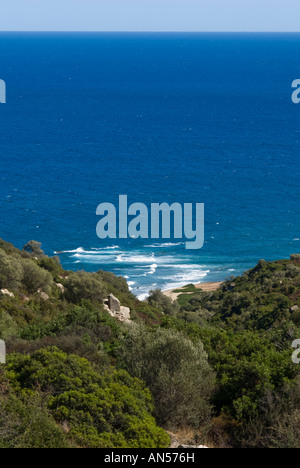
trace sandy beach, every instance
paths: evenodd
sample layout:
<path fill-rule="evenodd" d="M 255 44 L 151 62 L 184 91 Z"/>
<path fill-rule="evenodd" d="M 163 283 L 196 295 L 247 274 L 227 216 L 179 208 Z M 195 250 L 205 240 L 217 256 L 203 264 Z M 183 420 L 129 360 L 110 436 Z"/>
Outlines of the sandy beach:
<path fill-rule="evenodd" d="M 215 291 L 221 287 L 222 283 L 223 282 L 207 282 L 209 283 L 204 283 L 194 284 L 195 288 L 201 290 L 205 292 L 211 292 Z M 184 293 L 184 287 L 180 288 L 178 288 L 170 290 L 163 291 L 164 294 L 168 297 L 173 300 L 177 300 L 178 296 L 183 293 Z M 186 292 L 186 294 L 192 294 L 192 292 Z M 182 290 L 182 292 L 176 292 L 174 291 Z"/>

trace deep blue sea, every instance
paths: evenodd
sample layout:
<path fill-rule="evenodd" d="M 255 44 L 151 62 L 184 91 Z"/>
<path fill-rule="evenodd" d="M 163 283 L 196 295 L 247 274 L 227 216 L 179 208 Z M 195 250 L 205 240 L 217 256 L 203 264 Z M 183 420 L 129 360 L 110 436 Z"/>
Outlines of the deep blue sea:
<path fill-rule="evenodd" d="M 21 247 L 30 239 L 39 240 L 49 256 L 58 251 L 66 269 L 107 270 L 126 276 L 134 293 L 141 296 L 154 287 L 168 288 L 193 282 L 222 280 L 252 267 L 262 258 L 269 260 L 284 258 L 300 250 L 300 161 L 300 107 L 291 102 L 291 82 L 300 77 L 300 35 L 197 34 L 61 34 L 0 33 L 0 76 L 7 84 L 7 105 L 0 105 L 0 136 L 1 178 L 0 193 L 1 237 Z M 165 240 L 100 240 L 96 234 L 96 207 L 103 202 L 117 203 L 119 194 L 127 194 L 130 202 L 205 203 L 205 246 L 200 251 L 187 251 L 182 243 Z"/>

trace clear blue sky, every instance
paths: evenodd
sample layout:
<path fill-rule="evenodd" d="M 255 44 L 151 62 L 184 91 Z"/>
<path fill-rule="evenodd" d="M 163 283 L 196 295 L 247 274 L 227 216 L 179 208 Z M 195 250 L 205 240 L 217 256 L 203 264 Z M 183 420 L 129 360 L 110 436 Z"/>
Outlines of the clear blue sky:
<path fill-rule="evenodd" d="M 218 31 L 300 31 L 300 0 L 0 0 L 0 30 L 53 31 Z"/>

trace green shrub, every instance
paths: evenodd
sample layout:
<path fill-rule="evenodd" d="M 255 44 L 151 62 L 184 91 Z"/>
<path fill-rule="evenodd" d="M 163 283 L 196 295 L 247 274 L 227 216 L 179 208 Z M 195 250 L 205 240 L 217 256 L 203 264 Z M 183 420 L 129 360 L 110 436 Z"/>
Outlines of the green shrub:
<path fill-rule="evenodd" d="M 56 423 L 48 411 L 43 407 L 39 397 L 35 395 L 23 399 L 11 393 L 0 397 L 0 448 L 12 449 L 13 448 L 37 448 L 41 449 L 46 448 L 70 448 L 71 446 L 67 440 L 62 430 Z"/>
<path fill-rule="evenodd" d="M 160 289 L 156 289 L 151 291 L 148 299 L 148 303 L 159 310 L 163 313 L 167 315 L 176 316 L 179 311 L 179 306 L 177 302 L 176 301 L 174 302 L 164 294 L 162 292 Z"/>
<path fill-rule="evenodd" d="M 36 257 L 39 258 L 44 256 L 45 254 L 41 247 L 42 244 L 36 241 L 32 240 L 33 241 L 30 241 L 25 245 L 23 249 L 24 251 L 29 253 L 32 257 Z"/>
<path fill-rule="evenodd" d="M 290 256 L 291 261 L 300 261 L 300 254 L 294 254 Z"/>
<path fill-rule="evenodd" d="M 21 255 L 21 251 L 15 247 L 14 248 L 13 244 L 7 242 L 1 239 L 0 240 L 0 249 L 4 250 L 6 254 L 10 255 L 14 254 L 17 255 Z"/>
<path fill-rule="evenodd" d="M 20 260 L 16 257 L 11 255 L 7 255 L 4 250 L 0 249 L 0 289 L 16 290 L 20 288 L 23 277 L 23 269 Z"/>
<path fill-rule="evenodd" d="M 28 259 L 24 259 L 22 262 L 23 270 L 23 280 L 22 282 L 26 289 L 29 294 L 35 294 L 39 289 L 46 293 L 51 291 L 51 288 L 53 284 L 53 278 L 51 274 L 47 271 L 41 268 L 32 260 Z"/>
<path fill-rule="evenodd" d="M 105 297 L 107 293 L 106 287 L 99 277 L 95 274 L 91 274 L 81 271 L 83 272 L 70 273 L 69 277 L 65 280 L 64 284 L 65 288 L 65 296 L 68 301 L 72 303 L 77 304 L 84 300 L 89 300 L 93 302 L 102 302 Z"/>
<path fill-rule="evenodd" d="M 214 375 L 207 361 L 207 356 L 200 341 L 196 344 L 185 338 L 180 333 L 170 330 L 157 329 L 154 333 L 148 332 L 143 326 L 135 326 L 130 329 L 123 345 L 123 357 L 126 367 L 130 374 L 145 381 L 152 393 L 155 401 L 155 414 L 160 424 L 171 426 L 186 425 L 198 426 L 209 420 L 211 409 L 209 401 L 214 388 Z"/>
<path fill-rule="evenodd" d="M 62 272 L 63 271 L 58 257 L 54 257 L 50 258 L 48 257 L 44 257 L 39 261 L 38 265 L 42 268 L 50 272 L 54 278 L 58 280 L 59 276 Z"/>
<path fill-rule="evenodd" d="M 109 447 L 112 443 L 114 448 L 162 448 L 168 446 L 169 438 L 164 431 L 157 426 L 152 415 L 153 407 L 151 394 L 140 380 L 132 378 L 127 372 L 110 369 L 97 372 L 87 360 L 74 355 L 68 355 L 55 348 L 50 348 L 35 352 L 31 355 L 9 355 L 7 370 L 14 388 L 25 390 L 30 393 L 38 388 L 43 394 L 48 395 L 48 406 L 57 421 L 65 422 L 70 428 L 70 435 L 75 442 L 81 446 L 96 448 Z"/>
<path fill-rule="evenodd" d="M 98 271 L 97 275 L 101 281 L 106 283 L 114 288 L 114 290 L 118 290 L 120 292 L 125 293 L 129 293 L 129 288 L 126 280 L 122 277 L 118 277 L 112 273 L 104 271 Z"/>
<path fill-rule="evenodd" d="M 0 339 L 5 339 L 10 336 L 16 335 L 18 333 L 18 329 L 17 325 L 9 314 L 5 311 L 0 309 Z"/>

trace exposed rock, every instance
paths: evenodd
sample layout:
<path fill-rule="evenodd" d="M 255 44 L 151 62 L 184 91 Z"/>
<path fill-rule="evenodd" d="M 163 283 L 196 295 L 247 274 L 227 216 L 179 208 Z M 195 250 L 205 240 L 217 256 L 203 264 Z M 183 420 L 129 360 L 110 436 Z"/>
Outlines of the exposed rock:
<path fill-rule="evenodd" d="M 62 424 L 62 428 L 64 432 L 64 433 L 69 434 L 71 430 L 69 423 L 66 421 L 65 420 Z"/>
<path fill-rule="evenodd" d="M 0 364 L 5 364 L 6 362 L 6 345 L 4 341 L 2 340 L 0 340 Z"/>
<path fill-rule="evenodd" d="M 23 302 L 29 302 L 30 301 L 30 297 L 26 296 L 27 295 L 22 294 L 20 297 Z"/>
<path fill-rule="evenodd" d="M 296 306 L 291 307 L 290 311 L 293 313 L 294 312 L 298 311 L 299 310 L 299 306 L 298 305 L 294 305 Z"/>
<path fill-rule="evenodd" d="M 12 298 L 16 297 L 14 295 L 14 294 L 6 289 L 1 289 L 1 293 L 4 295 L 6 295 Z"/>
<path fill-rule="evenodd" d="M 104 299 L 104 307 L 105 309 L 109 314 L 117 319 L 122 322 L 129 322 L 130 320 L 130 308 L 121 306 L 120 301 L 112 294 L 111 293 L 105 301 Z"/>
<path fill-rule="evenodd" d="M 120 321 L 122 321 L 126 322 L 130 320 L 130 308 L 122 306 L 121 305 L 119 315 L 119 317 L 117 313 L 116 316 Z"/>
<path fill-rule="evenodd" d="M 48 301 L 50 298 L 47 294 L 40 289 L 36 292 L 38 292 L 43 300 Z"/>
<path fill-rule="evenodd" d="M 26 294 L 21 294 L 21 296 L 20 297 L 22 302 L 29 302 L 30 301 L 30 297 L 26 296 L 24 295 Z"/>
<path fill-rule="evenodd" d="M 60 283 L 58 283 L 56 284 L 59 289 L 60 289 L 63 294 L 65 290 L 65 289 L 63 285 Z"/>
<path fill-rule="evenodd" d="M 177 438 L 173 435 L 174 434 L 168 433 L 170 437 L 171 441 L 170 448 L 171 448 L 175 449 L 179 447 L 180 444 Z"/>
<path fill-rule="evenodd" d="M 108 297 L 108 306 L 110 310 L 114 313 L 120 313 L 120 307 L 121 309 L 120 302 L 113 294 L 110 294 Z"/>

